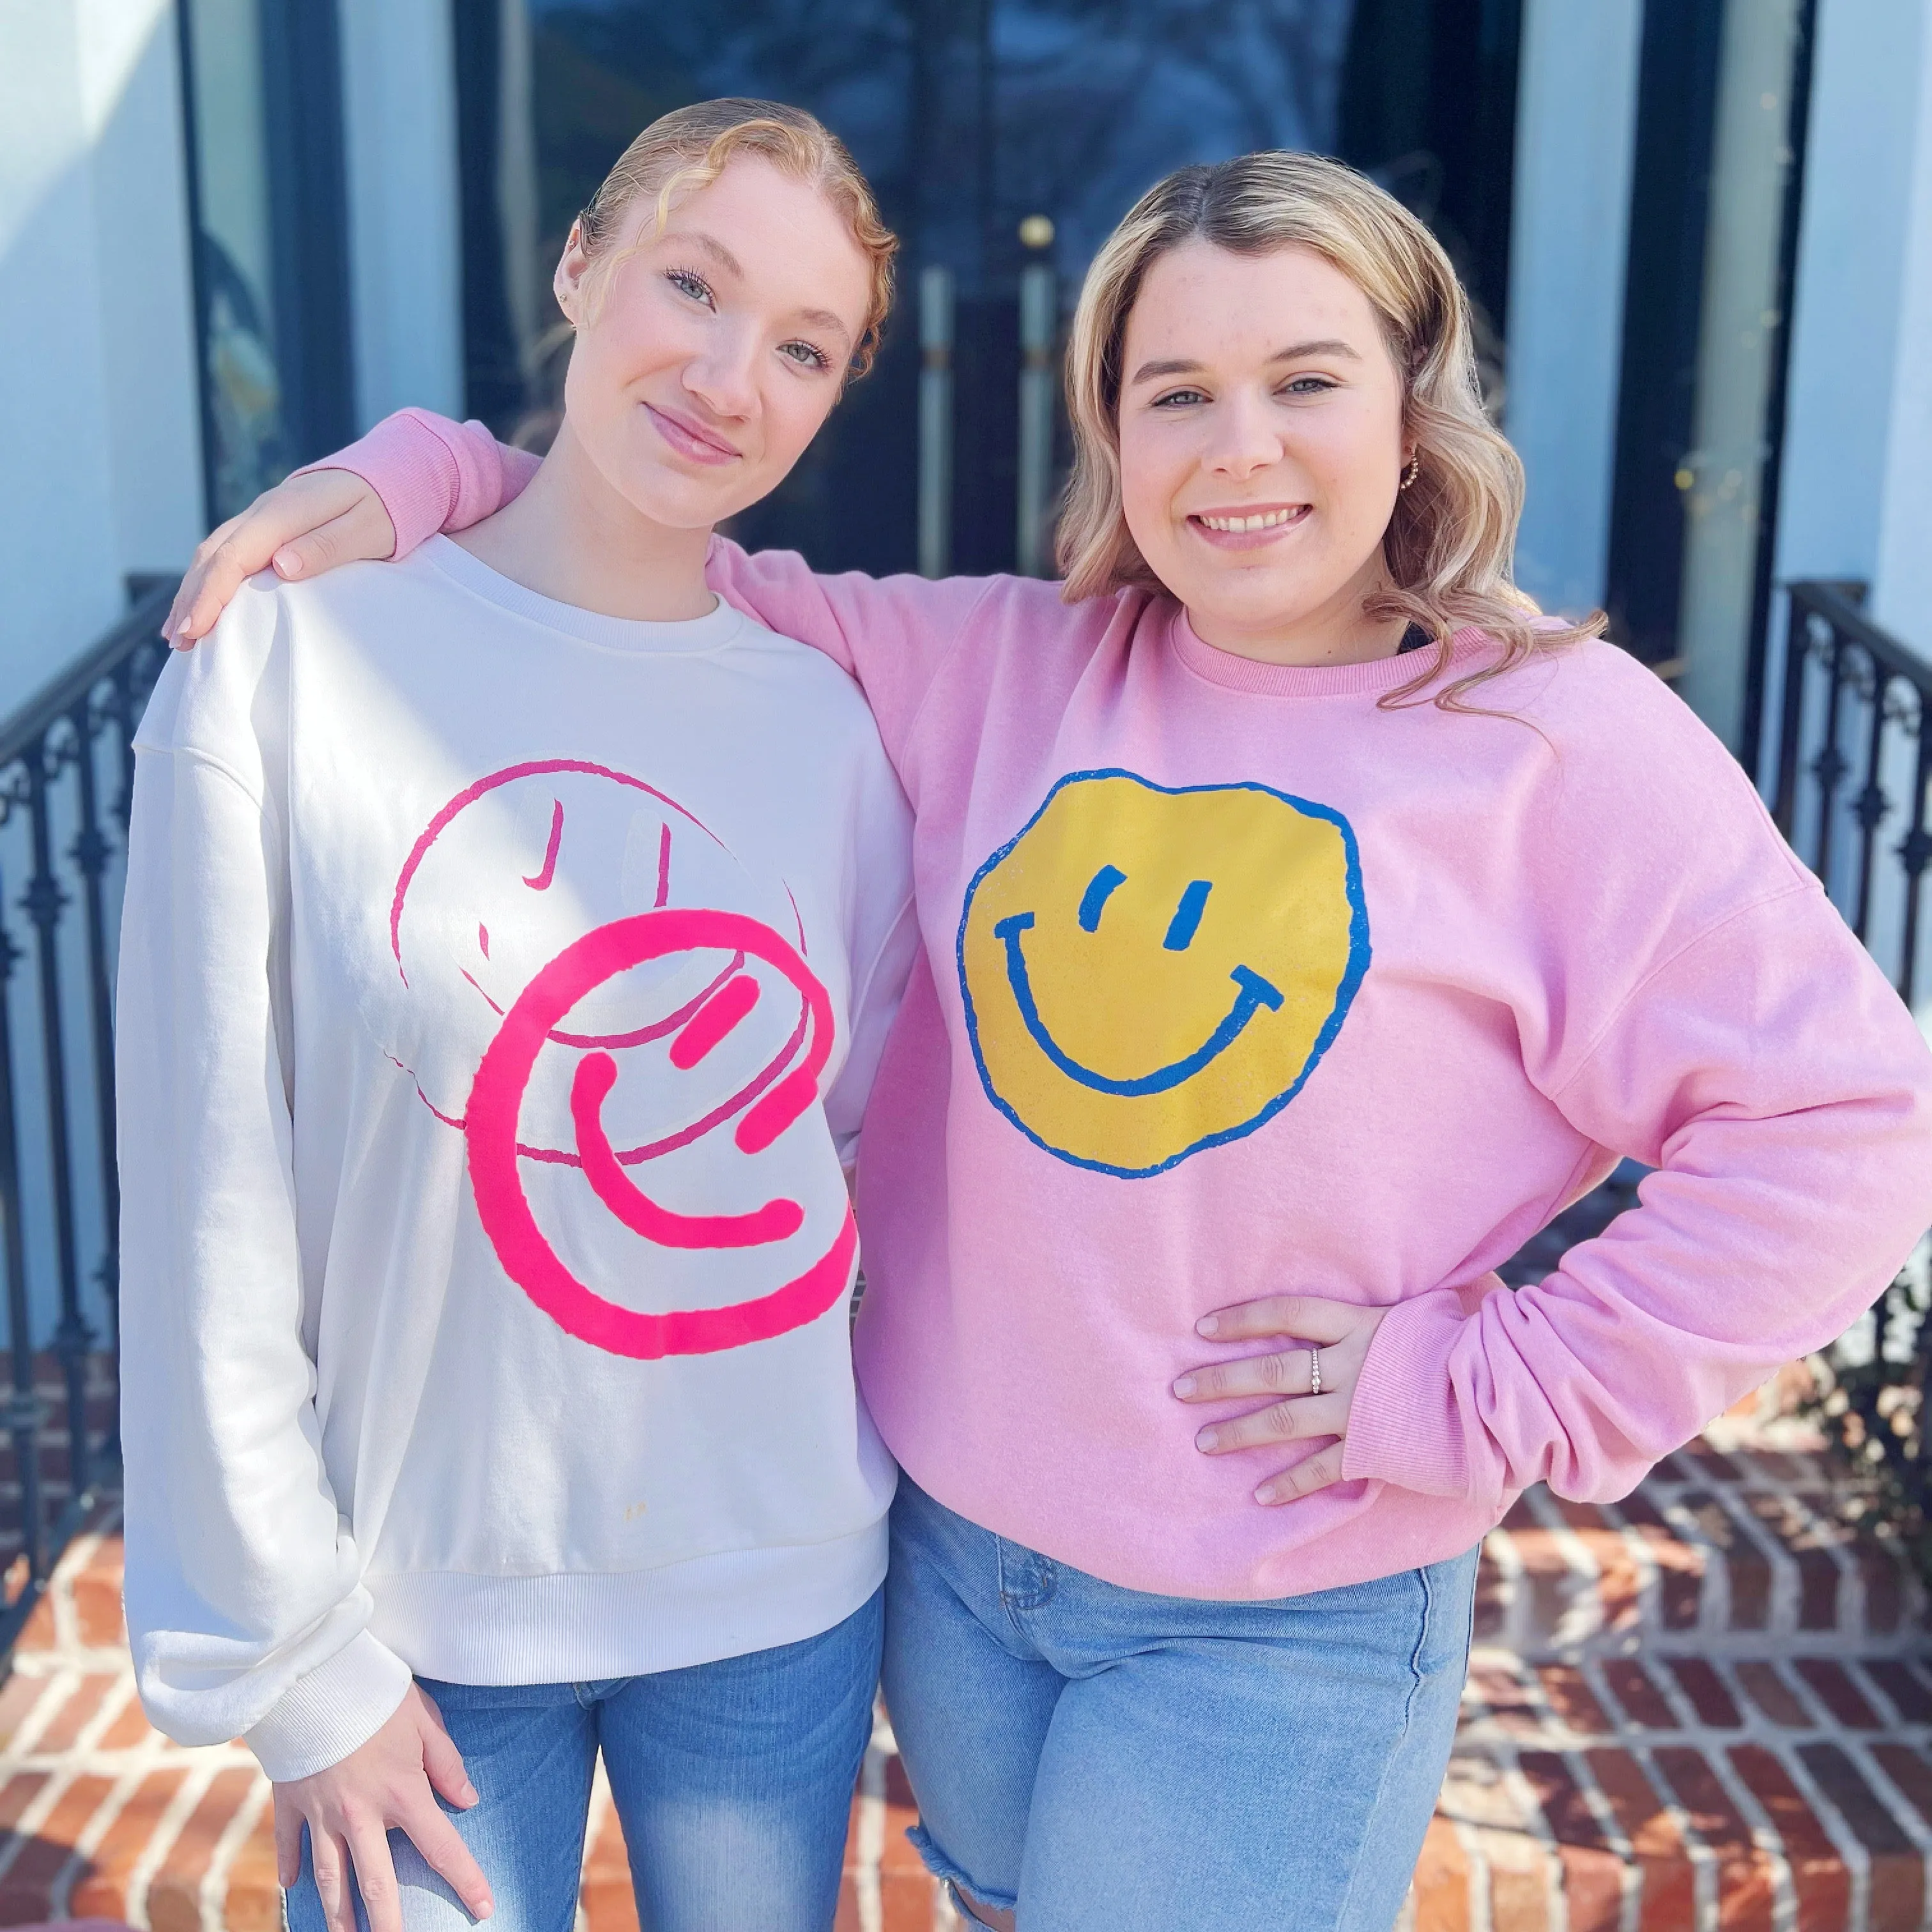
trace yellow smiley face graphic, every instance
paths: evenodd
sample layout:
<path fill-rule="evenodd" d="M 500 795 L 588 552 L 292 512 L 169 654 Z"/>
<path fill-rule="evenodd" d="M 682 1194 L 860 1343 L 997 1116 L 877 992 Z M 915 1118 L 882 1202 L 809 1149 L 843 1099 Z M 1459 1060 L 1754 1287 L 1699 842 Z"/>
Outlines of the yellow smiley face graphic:
<path fill-rule="evenodd" d="M 1070 1162 L 1126 1177 L 1143 1177 L 1258 1128 L 1292 1100 L 1340 1030 L 1370 958 L 1368 924 L 1353 830 L 1340 812 L 1255 783 L 1168 789 L 1122 770 L 1063 776 L 1021 832 L 980 868 L 967 892 L 957 945 L 965 1017 L 981 1078 L 989 1098 L 1033 1141 Z"/>

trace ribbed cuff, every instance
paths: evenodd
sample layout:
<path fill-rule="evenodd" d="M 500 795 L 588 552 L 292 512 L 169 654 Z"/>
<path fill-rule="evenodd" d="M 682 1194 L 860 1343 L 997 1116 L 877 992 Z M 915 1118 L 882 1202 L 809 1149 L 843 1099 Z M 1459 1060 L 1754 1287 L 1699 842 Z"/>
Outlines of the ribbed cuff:
<path fill-rule="evenodd" d="M 280 1783 L 311 1775 L 343 1760 L 375 1733 L 399 1706 L 412 1681 L 412 1672 L 402 1660 L 366 1630 L 358 1634 L 344 1649 L 298 1680 L 243 1738 L 272 1781 Z"/>
<path fill-rule="evenodd" d="M 397 536 L 392 556 L 400 560 L 440 530 L 464 529 L 493 512 L 500 506 L 503 476 L 495 440 L 479 422 L 458 424 L 412 406 L 388 416 L 347 448 L 307 468 L 344 470 L 359 476 L 374 490 L 390 518 Z"/>
<path fill-rule="evenodd" d="M 1372 1340 L 1352 1400 L 1343 1450 L 1343 1480 L 1376 1479 L 1420 1494 L 1462 1498 L 1468 1496 L 1469 1474 L 1466 1451 L 1457 1423 L 1450 1356 L 1469 1316 L 1459 1291 L 1446 1288 L 1400 1303 L 1388 1311 Z"/>

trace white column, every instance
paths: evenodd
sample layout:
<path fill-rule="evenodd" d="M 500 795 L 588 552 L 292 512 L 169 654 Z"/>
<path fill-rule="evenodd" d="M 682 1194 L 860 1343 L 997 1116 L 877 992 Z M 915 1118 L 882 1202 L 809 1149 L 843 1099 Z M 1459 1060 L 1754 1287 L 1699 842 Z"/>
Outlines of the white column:
<path fill-rule="evenodd" d="M 1504 426 L 1526 465 L 1528 490 L 1516 560 L 1518 581 L 1548 608 L 1580 614 L 1601 602 L 1606 584 L 1642 14 L 1641 0 L 1525 0 L 1520 71 L 1508 329 Z"/>
<path fill-rule="evenodd" d="M 1906 352 L 1896 357 L 1889 414 L 1889 446 L 1885 465 L 1871 608 L 1876 620 L 1932 663 L 1932 25 L 1922 25 L 1916 71 L 1916 100 L 1896 339 Z"/>
<path fill-rule="evenodd" d="M 1048 574 L 1053 544 L 1048 515 L 1052 490 L 1054 401 L 1059 371 L 1054 352 L 1058 322 L 1058 277 L 1050 262 L 1034 262 L 1022 272 L 1019 305 L 1022 364 L 1018 400 L 1016 569 L 1022 576 Z"/>
<path fill-rule="evenodd" d="M 362 428 L 406 404 L 461 416 L 464 392 L 461 310 L 460 224 L 454 64 L 448 0 L 340 0 L 356 410 Z"/>
<path fill-rule="evenodd" d="M 951 557 L 954 377 L 952 362 L 954 341 L 955 293 L 952 271 L 942 265 L 924 268 L 920 277 L 920 325 L 922 362 L 920 384 L 917 506 L 920 573 L 931 578 L 948 574 Z"/>

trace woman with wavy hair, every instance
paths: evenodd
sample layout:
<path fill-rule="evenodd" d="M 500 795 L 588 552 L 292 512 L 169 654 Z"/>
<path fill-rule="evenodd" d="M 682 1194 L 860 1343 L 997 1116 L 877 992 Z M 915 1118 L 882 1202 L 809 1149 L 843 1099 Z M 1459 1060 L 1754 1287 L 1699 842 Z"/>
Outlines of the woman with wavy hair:
<path fill-rule="evenodd" d="M 925 947 L 872 1099 L 858 1195 L 871 1282 L 856 1343 L 868 1407 L 905 1474 L 894 1506 L 884 1689 L 921 1812 L 920 1847 L 975 1922 L 1046 1932 L 1388 1927 L 1400 1905 L 1449 1753 L 1468 1650 L 1478 1544 L 1526 1485 L 1608 1499 L 1786 1361 L 1836 1334 L 1874 1298 L 1932 1215 L 1932 1058 L 1898 1001 L 1772 827 L 1742 770 L 1666 688 L 1587 625 L 1541 619 L 1509 579 L 1521 470 L 1480 407 L 1464 295 L 1442 249 L 1392 199 L 1338 164 L 1273 152 L 1179 171 L 1144 196 L 1092 265 L 1075 320 L 1068 386 L 1078 454 L 1060 530 L 1063 583 L 814 576 L 799 558 L 712 545 L 708 580 L 733 602 L 829 652 L 860 682 L 915 810 L 915 890 Z M 238 569 L 406 550 L 437 522 L 493 506 L 520 471 L 486 436 L 400 419 L 218 534 L 180 605 L 190 638 Z M 1492 1270 L 1625 1155 L 1653 1166 L 1636 1207 L 1520 1292 Z"/>

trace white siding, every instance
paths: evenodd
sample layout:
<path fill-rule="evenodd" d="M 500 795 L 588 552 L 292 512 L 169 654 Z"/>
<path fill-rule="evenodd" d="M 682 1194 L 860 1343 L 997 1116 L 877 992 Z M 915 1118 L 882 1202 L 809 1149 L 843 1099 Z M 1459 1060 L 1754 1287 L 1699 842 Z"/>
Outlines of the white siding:
<path fill-rule="evenodd" d="M 1907 227 L 1932 221 L 1932 206 L 1911 210 L 1915 148 L 1922 175 L 1928 130 L 1920 106 L 1932 40 L 1926 29 L 1927 0 L 1820 0 L 1792 328 L 1786 424 L 1776 554 L 1778 577 L 1872 580 L 1878 575 L 1880 530 L 1892 461 Z"/>
<path fill-rule="evenodd" d="M 172 8 L 161 0 L 0 0 L 0 578 L 8 615 L 0 634 L 0 715 L 10 710 L 63 662 L 93 640 L 124 607 L 124 574 L 182 566 L 200 531 L 201 494 L 178 86 Z"/>
<path fill-rule="evenodd" d="M 459 417 L 463 412 L 460 234 L 455 80 L 448 0 L 339 0 L 343 57 L 356 409 L 362 428 L 404 405 L 418 404 Z"/>

